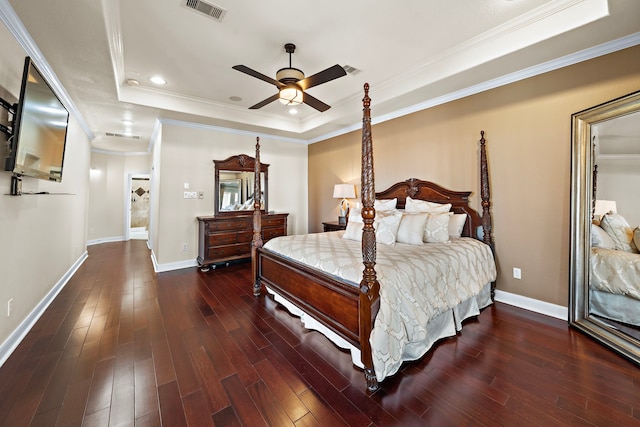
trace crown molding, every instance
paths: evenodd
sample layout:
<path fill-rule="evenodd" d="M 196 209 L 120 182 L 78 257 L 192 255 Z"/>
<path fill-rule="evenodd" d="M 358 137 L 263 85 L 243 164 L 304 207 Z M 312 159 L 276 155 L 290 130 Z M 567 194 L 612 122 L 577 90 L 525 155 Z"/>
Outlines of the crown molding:
<path fill-rule="evenodd" d="M 78 122 L 85 133 L 89 140 L 93 140 L 95 136 L 82 115 L 42 53 L 7 0 L 0 0 L 0 19 L 9 31 L 31 59 L 35 62 L 38 68 L 61 101 Z"/>

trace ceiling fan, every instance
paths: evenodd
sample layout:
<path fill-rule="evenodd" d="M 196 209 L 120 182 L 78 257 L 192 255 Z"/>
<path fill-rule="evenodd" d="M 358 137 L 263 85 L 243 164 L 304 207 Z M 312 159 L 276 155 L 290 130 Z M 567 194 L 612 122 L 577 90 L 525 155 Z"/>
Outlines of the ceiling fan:
<path fill-rule="evenodd" d="M 306 89 L 322 84 L 346 75 L 345 70 L 339 65 L 335 65 L 306 78 L 304 74 L 301 70 L 292 67 L 291 62 L 291 56 L 294 52 L 296 47 L 293 43 L 288 43 L 284 45 L 285 50 L 289 55 L 289 67 L 281 68 L 276 74 L 276 79 L 272 78 L 243 65 L 237 65 L 232 68 L 276 86 L 279 91 L 274 95 L 248 108 L 258 109 L 278 99 L 286 105 L 296 105 L 304 103 L 312 107 L 321 112 L 328 110 L 330 106 L 305 92 Z"/>

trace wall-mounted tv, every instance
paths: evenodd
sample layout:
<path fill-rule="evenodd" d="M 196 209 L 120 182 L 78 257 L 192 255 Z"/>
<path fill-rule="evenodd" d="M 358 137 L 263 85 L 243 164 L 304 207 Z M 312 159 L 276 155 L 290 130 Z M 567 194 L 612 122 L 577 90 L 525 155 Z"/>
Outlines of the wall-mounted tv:
<path fill-rule="evenodd" d="M 10 154 L 5 160 L 5 170 L 12 172 L 16 175 L 33 177 L 51 181 L 61 181 L 62 176 L 69 112 L 61 102 L 30 58 L 26 57 L 25 61 L 20 95 L 15 113 L 14 123 L 10 140 Z"/>

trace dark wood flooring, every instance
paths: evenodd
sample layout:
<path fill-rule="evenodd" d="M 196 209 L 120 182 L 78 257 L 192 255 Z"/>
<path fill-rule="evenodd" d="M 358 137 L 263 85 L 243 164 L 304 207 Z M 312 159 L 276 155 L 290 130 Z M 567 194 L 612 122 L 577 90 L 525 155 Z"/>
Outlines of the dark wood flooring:
<path fill-rule="evenodd" d="M 469 320 L 459 336 L 442 341 L 420 361 L 406 364 L 399 373 L 385 381 L 377 394 L 366 395 L 363 374 L 351 365 L 350 358 L 317 333 L 304 330 L 299 321 L 277 306 L 269 297 L 254 298 L 251 294 L 249 263 L 203 273 L 194 268 L 159 274 L 153 272 L 149 252 L 142 240 L 91 246 L 86 261 L 0 370 L 0 424 L 4 426 L 183 426 L 261 426 L 297 426 L 530 425 L 584 425 L 623 426 L 640 425 L 640 369 L 560 321 L 499 303 L 484 310 L 477 319 Z"/>

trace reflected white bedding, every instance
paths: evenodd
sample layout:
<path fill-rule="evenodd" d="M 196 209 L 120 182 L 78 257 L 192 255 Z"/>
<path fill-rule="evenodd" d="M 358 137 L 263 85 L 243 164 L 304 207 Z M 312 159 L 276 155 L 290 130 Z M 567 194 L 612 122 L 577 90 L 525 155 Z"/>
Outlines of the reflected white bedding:
<path fill-rule="evenodd" d="M 591 271 L 590 284 L 591 288 L 600 291 L 621 295 L 625 295 L 640 300 L 640 254 L 636 254 L 623 251 L 592 247 L 591 250 Z"/>
<path fill-rule="evenodd" d="M 440 338 L 453 335 L 460 329 L 462 320 L 479 313 L 479 309 L 490 304 L 490 283 L 496 279 L 496 269 L 490 247 L 472 238 L 457 238 L 445 243 L 377 245 L 377 256 L 376 269 L 380 286 L 380 307 L 370 338 L 372 348 L 374 371 L 379 382 L 396 372 L 404 361 L 419 359 Z M 265 244 L 264 249 L 304 263 L 356 285 L 361 281 L 363 268 L 361 242 L 341 238 L 343 232 L 333 232 L 279 237 L 271 240 Z M 359 356 L 352 355 L 355 364 L 359 366 Z"/>

